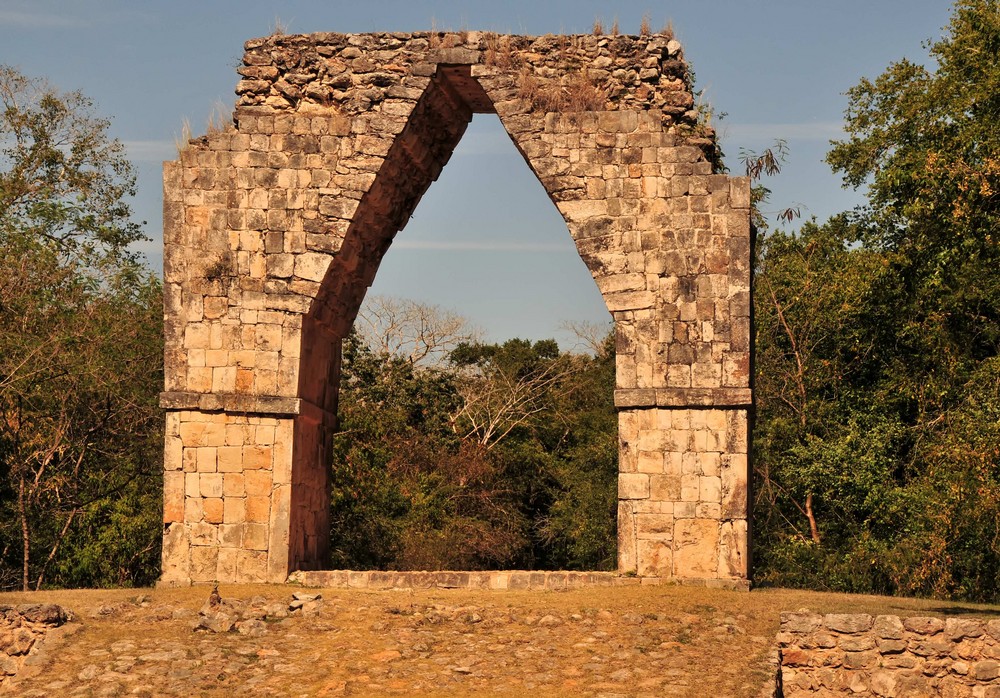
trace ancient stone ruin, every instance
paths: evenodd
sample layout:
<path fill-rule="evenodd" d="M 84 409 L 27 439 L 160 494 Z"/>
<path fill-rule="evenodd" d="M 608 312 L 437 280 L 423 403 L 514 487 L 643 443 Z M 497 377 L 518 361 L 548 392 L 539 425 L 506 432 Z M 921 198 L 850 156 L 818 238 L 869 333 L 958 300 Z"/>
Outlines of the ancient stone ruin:
<path fill-rule="evenodd" d="M 792 698 L 837 695 L 898 697 L 945 696 L 959 698 L 1000 697 L 1000 621 L 975 618 L 899 617 L 892 615 L 797 613 L 782 613 L 777 642 L 780 659 L 777 695 Z"/>
<path fill-rule="evenodd" d="M 10 690 L 10 680 L 20 672 L 33 656 L 37 655 L 44 639 L 66 623 L 72 618 L 72 614 L 58 605 L 50 604 L 26 604 L 14 605 L 2 604 L 0 608 L 0 693 Z"/>
<path fill-rule="evenodd" d="M 474 113 L 495 113 L 558 209 L 615 322 L 620 450 L 618 544 L 621 575 L 742 585 L 747 581 L 748 422 L 751 406 L 751 354 L 749 181 L 721 174 L 713 130 L 700 124 L 680 43 L 667 36 L 506 36 L 464 31 L 452 33 L 271 36 L 246 42 L 232 127 L 195 139 L 164 170 L 166 441 L 165 445 L 163 583 L 282 581 L 294 570 L 322 569 L 328 549 L 329 445 L 337 423 L 340 348 L 384 254 L 448 159 Z"/>

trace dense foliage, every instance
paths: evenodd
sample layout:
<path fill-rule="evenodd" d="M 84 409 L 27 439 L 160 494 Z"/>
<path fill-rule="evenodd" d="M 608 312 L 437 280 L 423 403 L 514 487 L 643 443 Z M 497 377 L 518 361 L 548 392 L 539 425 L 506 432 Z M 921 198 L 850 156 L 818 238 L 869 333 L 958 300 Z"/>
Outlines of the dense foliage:
<path fill-rule="evenodd" d="M 338 567 L 369 567 L 399 569 L 560 568 L 599 569 L 613 568 L 615 552 L 614 516 L 617 467 L 616 418 L 612 401 L 614 353 L 607 343 L 598 355 L 561 353 L 554 341 L 510 340 L 502 344 L 461 343 L 453 347 L 448 360 L 429 366 L 416 365 L 401 355 L 375 351 L 356 334 L 345 343 L 340 409 L 342 423 L 333 458 L 333 564 Z"/>
<path fill-rule="evenodd" d="M 162 426 L 155 399 L 161 380 L 162 332 L 159 283 L 127 249 L 141 236 L 123 199 L 133 191 L 134 178 L 120 143 L 107 137 L 108 122 L 93 116 L 90 103 L 78 93 L 62 94 L 9 68 L 0 67 L 0 356 L 0 588 L 38 588 L 45 584 L 79 586 L 147 584 L 155 579 L 158 554 Z"/>
<path fill-rule="evenodd" d="M 848 93 L 847 140 L 835 143 L 828 160 L 850 186 L 868 186 L 869 206 L 822 224 L 808 223 L 796 234 L 760 232 L 756 284 L 758 422 L 755 437 L 757 578 L 762 582 L 844 590 L 928 595 L 997 601 L 1000 572 L 1000 252 L 997 236 L 1000 180 L 1000 5 L 996 0 L 962 0 L 956 4 L 947 35 L 929 48 L 937 67 L 932 71 L 903 59 L 873 81 L 863 80 Z"/>

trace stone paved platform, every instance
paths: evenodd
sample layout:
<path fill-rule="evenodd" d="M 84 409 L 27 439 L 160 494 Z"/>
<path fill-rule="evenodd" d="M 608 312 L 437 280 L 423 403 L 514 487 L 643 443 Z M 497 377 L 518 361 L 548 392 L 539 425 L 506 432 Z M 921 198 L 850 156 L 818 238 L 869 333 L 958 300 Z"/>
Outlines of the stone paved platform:
<path fill-rule="evenodd" d="M 505 571 L 366 571 L 334 570 L 330 571 L 298 571 L 289 576 L 288 582 L 310 587 L 372 589 L 435 589 L 506 590 L 556 590 L 589 587 L 630 586 L 652 586 L 666 584 L 738 590 L 749 590 L 749 583 L 744 580 L 710 579 L 685 579 L 620 575 L 614 572 L 540 571 L 511 570 Z"/>

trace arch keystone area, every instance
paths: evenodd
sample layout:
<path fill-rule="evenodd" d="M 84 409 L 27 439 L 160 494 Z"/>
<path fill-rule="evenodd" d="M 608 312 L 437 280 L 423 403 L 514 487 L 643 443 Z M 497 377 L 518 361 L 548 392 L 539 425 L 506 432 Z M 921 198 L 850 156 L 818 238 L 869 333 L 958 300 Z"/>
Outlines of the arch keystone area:
<path fill-rule="evenodd" d="M 750 181 L 718 173 L 714 132 L 698 125 L 680 44 L 666 36 L 505 36 L 465 31 L 458 34 L 323 34 L 274 36 L 246 42 L 233 128 L 194 139 L 164 170 L 165 411 L 163 583 L 284 581 L 292 571 L 322 569 L 329 549 L 329 443 L 336 428 L 341 340 L 350 329 L 385 251 L 446 163 L 474 113 L 495 112 L 561 214 L 615 321 L 619 423 L 618 565 L 620 574 L 742 586 L 748 578 L 748 421 L 751 408 Z"/>

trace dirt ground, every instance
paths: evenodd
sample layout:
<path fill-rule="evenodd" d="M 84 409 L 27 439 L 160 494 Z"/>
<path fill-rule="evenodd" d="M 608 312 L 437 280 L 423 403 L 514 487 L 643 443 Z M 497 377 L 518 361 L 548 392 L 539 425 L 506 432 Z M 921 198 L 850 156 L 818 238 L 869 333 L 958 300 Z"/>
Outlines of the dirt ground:
<path fill-rule="evenodd" d="M 256 604 L 286 607 L 295 591 L 321 594 L 322 602 L 284 618 L 268 616 L 249 633 L 192 630 L 211 589 L 82 590 L 0 595 L 0 603 L 58 603 L 74 612 L 76 619 L 47 639 L 18 676 L 0 687 L 0 694 L 23 696 L 177 696 L 512 695 L 757 697 L 773 679 L 772 644 L 782 610 L 885 613 L 900 615 L 997 614 L 998 608 L 928 601 L 783 590 L 729 591 L 677 586 L 595 588 L 542 592 L 439 590 L 364 591 L 341 589 L 308 590 L 287 586 L 221 586 L 222 599 L 256 600 Z"/>

